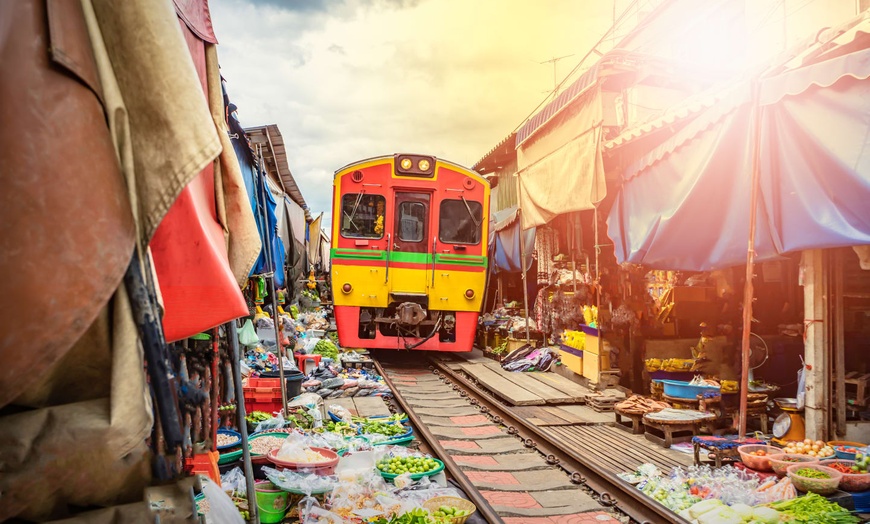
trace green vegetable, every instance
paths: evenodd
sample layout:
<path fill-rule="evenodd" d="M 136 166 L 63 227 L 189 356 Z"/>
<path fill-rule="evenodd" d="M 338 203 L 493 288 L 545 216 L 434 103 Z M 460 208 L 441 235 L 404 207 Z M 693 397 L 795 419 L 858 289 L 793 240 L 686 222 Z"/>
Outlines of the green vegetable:
<path fill-rule="evenodd" d="M 835 503 L 829 501 L 820 495 L 812 493 L 789 500 L 769 504 L 770 507 L 785 515 L 785 519 L 795 524 L 856 524 L 862 521 L 859 518 Z"/>
<path fill-rule="evenodd" d="M 803 468 L 796 471 L 795 474 L 804 477 L 810 478 L 825 479 L 829 479 L 830 475 L 822 471 L 811 468 Z"/>
<path fill-rule="evenodd" d="M 338 360 L 338 349 L 330 340 L 324 339 L 318 342 L 313 349 L 313 353 L 321 355 L 324 357 L 330 358 L 334 360 Z"/>

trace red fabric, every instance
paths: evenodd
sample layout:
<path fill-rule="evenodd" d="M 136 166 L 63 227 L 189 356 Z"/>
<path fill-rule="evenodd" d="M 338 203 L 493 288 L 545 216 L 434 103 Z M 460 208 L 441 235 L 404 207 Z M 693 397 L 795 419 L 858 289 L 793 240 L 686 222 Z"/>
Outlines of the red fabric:
<path fill-rule="evenodd" d="M 150 244 L 165 308 L 163 323 L 166 341 L 174 341 L 194 335 L 231 320 L 248 314 L 246 303 L 230 269 L 223 229 L 216 219 L 214 167 L 210 163 L 181 193 L 159 226 Z M 206 93 L 205 58 L 205 44 L 181 20 L 180 23 Z"/>
<path fill-rule="evenodd" d="M 182 19 L 190 30 L 198 37 L 207 42 L 214 44 L 218 43 L 214 33 L 208 4 L 208 0 L 174 0 L 174 3 L 177 15 Z"/>

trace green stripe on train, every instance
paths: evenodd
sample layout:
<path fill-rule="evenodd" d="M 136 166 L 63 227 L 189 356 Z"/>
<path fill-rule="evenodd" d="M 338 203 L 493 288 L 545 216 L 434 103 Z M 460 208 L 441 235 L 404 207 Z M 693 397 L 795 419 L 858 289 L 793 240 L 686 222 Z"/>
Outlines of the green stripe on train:
<path fill-rule="evenodd" d="M 337 248 L 331 249 L 331 258 L 339 260 L 386 260 L 386 252 L 381 250 L 368 250 Z M 437 264 L 445 264 L 480 267 L 486 267 L 488 259 L 484 256 L 444 254 L 437 254 L 435 258 Z M 415 253 L 392 251 L 389 256 L 391 262 L 419 264 L 432 264 L 432 256 L 428 253 Z"/>

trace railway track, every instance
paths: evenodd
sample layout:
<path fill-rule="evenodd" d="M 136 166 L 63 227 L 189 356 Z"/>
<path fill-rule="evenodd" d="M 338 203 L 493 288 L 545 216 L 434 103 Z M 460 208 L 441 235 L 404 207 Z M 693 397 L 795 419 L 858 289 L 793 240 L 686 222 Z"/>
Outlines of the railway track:
<path fill-rule="evenodd" d="M 382 352 L 375 355 L 376 366 L 393 390 L 396 402 L 408 415 L 426 446 L 443 459 L 450 475 L 465 491 L 488 522 L 513 524 L 636 523 L 688 523 L 599 465 L 579 448 L 556 441 L 553 435 L 513 414 L 511 409 L 471 378 L 450 368 L 450 356 L 425 357 L 417 353 Z M 600 449 L 600 453 L 605 454 L 614 450 Z"/>

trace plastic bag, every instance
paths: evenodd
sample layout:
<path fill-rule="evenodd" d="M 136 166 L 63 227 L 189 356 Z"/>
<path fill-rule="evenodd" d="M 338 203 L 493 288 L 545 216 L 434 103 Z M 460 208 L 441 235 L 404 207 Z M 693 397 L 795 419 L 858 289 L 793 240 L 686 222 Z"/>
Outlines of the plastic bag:
<path fill-rule="evenodd" d="M 798 410 L 804 409 L 806 397 L 806 366 L 802 355 L 800 356 L 801 366 L 798 372 L 798 379 L 796 399 Z"/>
<path fill-rule="evenodd" d="M 285 427 L 286 422 L 281 412 L 271 418 L 261 422 L 256 426 L 255 432 L 259 432 L 272 429 L 281 429 Z"/>
<path fill-rule="evenodd" d="M 240 343 L 245 346 L 256 346 L 259 342 L 259 338 L 251 320 L 248 318 L 238 333 Z"/>
<path fill-rule="evenodd" d="M 273 484 L 281 489 L 286 491 L 303 493 L 307 495 L 323 493 L 333 490 L 339 481 L 338 476 L 321 476 L 313 474 L 300 473 L 288 470 L 281 471 L 267 466 L 262 466 L 262 471 Z"/>
<path fill-rule="evenodd" d="M 212 482 L 207 481 L 203 483 L 203 492 L 209 504 L 209 510 L 206 516 L 206 522 L 213 524 L 243 524 L 245 523 L 231 498 L 219 487 Z"/>
<path fill-rule="evenodd" d="M 246 497 L 247 489 L 246 480 L 241 468 L 236 467 L 221 476 L 221 488 L 232 497 L 235 496 Z"/>

